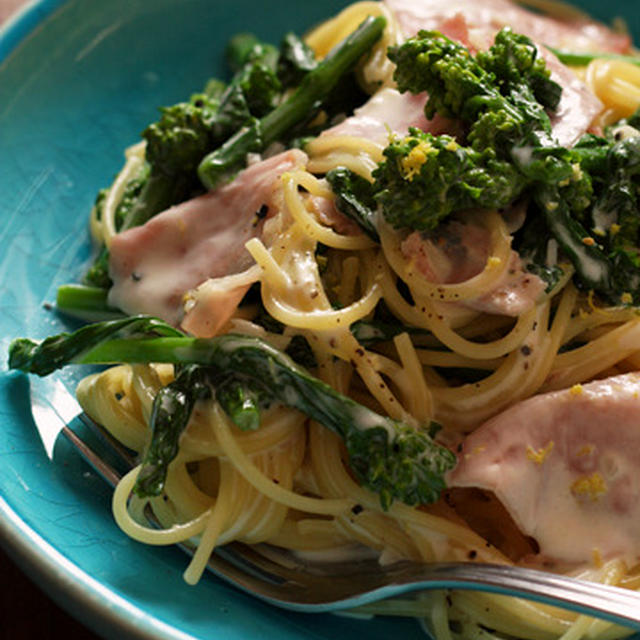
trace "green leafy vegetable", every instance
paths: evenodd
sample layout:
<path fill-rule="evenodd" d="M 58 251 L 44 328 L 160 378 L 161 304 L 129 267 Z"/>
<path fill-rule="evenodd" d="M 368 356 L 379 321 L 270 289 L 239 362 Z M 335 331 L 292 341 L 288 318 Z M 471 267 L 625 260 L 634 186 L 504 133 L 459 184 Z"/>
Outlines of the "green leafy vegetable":
<path fill-rule="evenodd" d="M 190 418 L 196 401 L 211 397 L 211 392 L 206 369 L 195 365 L 185 365 L 178 368 L 174 381 L 159 390 L 154 399 L 150 420 L 152 435 L 151 442 L 144 456 L 139 474 L 133 491 L 141 497 L 149 497 L 158 495 L 162 492 L 166 478 L 168 463 L 176 457 L 179 449 L 179 440 Z"/>
<path fill-rule="evenodd" d="M 198 171 L 201 180 L 207 189 L 211 190 L 230 180 L 245 164 L 248 153 L 261 151 L 286 135 L 299 124 L 310 120 L 344 75 L 351 71 L 359 60 L 373 45 L 380 38 L 386 22 L 382 17 L 374 18 L 369 17 L 358 28 L 333 50 L 312 70 L 307 73 L 293 94 L 269 113 L 238 131 L 221 146 L 206 156 L 200 164 Z"/>
<path fill-rule="evenodd" d="M 543 218 L 539 216 L 533 216 L 528 219 L 523 227 L 516 236 L 515 241 L 518 247 L 518 252 L 527 270 L 540 278 L 546 285 L 545 292 L 550 293 L 560 280 L 564 272 L 562 268 L 557 263 L 547 264 L 548 231 Z"/>
<path fill-rule="evenodd" d="M 476 149 L 483 149 L 490 145 L 499 156 L 509 157 L 513 145 L 534 144 L 545 147 L 552 127 L 544 108 L 555 109 L 560 98 L 561 88 L 550 79 L 544 61 L 538 57 L 536 48 L 530 39 L 505 27 L 496 36 L 494 45 L 486 52 L 473 57 L 465 47 L 434 31 L 420 31 L 416 37 L 389 51 L 389 58 L 398 65 L 394 76 L 401 91 L 410 91 L 415 94 L 427 91 L 429 96 L 424 113 L 430 118 L 437 113 L 460 120 L 470 125 L 468 139 Z"/>
<path fill-rule="evenodd" d="M 640 298 L 640 284 L 638 175 L 640 140 L 637 136 L 620 141 L 588 134 L 572 149 L 563 148 L 554 140 L 547 111 L 557 108 L 562 90 L 549 76 L 549 72 L 531 40 L 506 28 L 499 31 L 492 48 L 473 57 L 466 48 L 438 33 L 424 31 L 389 52 L 396 65 L 396 79 L 401 90 L 430 94 L 424 111 L 429 118 L 437 112 L 460 121 L 465 125 L 467 146 L 456 146 L 448 136 L 433 137 L 413 129 L 405 140 L 394 140 L 385 151 L 385 160 L 375 172 L 375 197 L 381 204 L 384 218 L 395 226 L 425 231 L 432 229 L 450 214 L 464 209 L 502 207 L 523 195 L 534 201 L 529 213 L 540 221 L 526 226 L 554 237 L 562 251 L 575 267 L 578 285 L 593 290 L 616 305 Z M 542 250 L 536 239 L 521 247 L 531 262 L 529 266 L 551 284 L 558 276 L 557 266 L 541 264 Z M 605 231 L 600 227 L 603 219 L 608 223 Z"/>
<path fill-rule="evenodd" d="M 278 76 L 283 85 L 288 86 L 297 86 L 307 74 L 315 69 L 318 64 L 313 51 L 300 37 L 293 33 L 288 33 L 283 38 L 280 49 L 280 56 L 278 62 Z"/>
<path fill-rule="evenodd" d="M 436 136 L 411 128 L 408 137 L 393 140 L 384 150 L 385 159 L 374 172 L 375 184 L 375 199 L 381 204 L 385 219 L 395 227 L 406 227 L 422 231 L 431 230 L 454 211 L 474 207 L 504 207 L 520 195 L 526 183 L 523 177 L 510 162 L 498 159 L 492 147 L 477 152 L 474 148 L 460 146 L 454 139 L 446 135 Z"/>
<path fill-rule="evenodd" d="M 377 205 L 371 183 L 346 167 L 337 167 L 326 173 L 326 178 L 336 196 L 336 208 L 359 225 L 365 233 L 375 241 L 380 242 L 375 222 Z"/>
<path fill-rule="evenodd" d="M 198 339 L 187 337 L 159 320 L 143 316 L 90 325 L 75 332 L 51 337 L 40 343 L 23 338 L 13 341 L 9 350 L 9 367 L 43 376 L 69 363 L 86 364 L 121 362 L 167 362 L 176 365 L 202 365 L 218 375 L 232 375 L 251 382 L 252 388 L 264 390 L 265 397 L 299 410 L 339 435 L 345 443 L 351 468 L 361 483 L 379 494 L 382 506 L 386 509 L 396 499 L 411 505 L 436 501 L 445 485 L 444 474 L 455 465 L 455 454 L 435 443 L 426 430 L 415 429 L 403 423 L 378 414 L 343 395 L 297 366 L 289 357 L 258 338 L 229 334 L 209 339 Z M 161 446 L 163 451 L 173 451 L 168 437 L 169 446 Z M 185 403 L 178 403 L 182 417 Z"/>

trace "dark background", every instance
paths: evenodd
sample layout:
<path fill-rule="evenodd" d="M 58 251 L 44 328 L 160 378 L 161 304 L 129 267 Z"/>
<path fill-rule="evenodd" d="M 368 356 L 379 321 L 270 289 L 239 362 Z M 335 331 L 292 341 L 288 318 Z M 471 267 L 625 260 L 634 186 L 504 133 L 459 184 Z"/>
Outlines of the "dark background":
<path fill-rule="evenodd" d="M 60 608 L 31 581 L 0 547 L 0 640 L 56 640 L 63 638 L 70 640 L 98 640 L 99 637 L 77 622 Z"/>

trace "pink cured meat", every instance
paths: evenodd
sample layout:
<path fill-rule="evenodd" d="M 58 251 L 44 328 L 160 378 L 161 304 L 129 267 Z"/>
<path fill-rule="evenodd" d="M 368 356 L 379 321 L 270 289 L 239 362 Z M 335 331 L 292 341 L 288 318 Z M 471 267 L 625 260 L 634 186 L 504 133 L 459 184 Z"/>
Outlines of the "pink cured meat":
<path fill-rule="evenodd" d="M 507 0 L 481 0 L 471 3 L 466 0 L 385 0 L 407 38 L 421 29 L 435 29 L 473 49 L 485 49 L 490 46 L 497 31 L 506 25 L 529 36 L 536 42 L 577 51 L 601 50 L 623 53 L 630 50 L 631 43 L 628 36 L 619 34 L 596 22 L 588 20 L 569 23 L 535 14 L 513 4 Z M 456 128 L 450 121 L 439 116 L 430 121 L 426 120 L 423 110 L 427 95 L 401 94 L 394 89 L 383 89 L 341 123 L 323 132 L 322 136 L 335 135 L 358 136 L 386 145 L 390 132 L 403 136 L 411 125 L 437 135 L 443 133 L 457 134 Z M 571 145 L 585 132 L 601 108 L 601 104 L 572 73 L 546 49 L 540 49 L 552 72 L 553 79 L 563 87 L 562 101 L 553 119 L 554 133 L 562 145 Z"/>
<path fill-rule="evenodd" d="M 414 263 L 419 272 L 430 282 L 441 284 L 449 284 L 462 282 L 476 276 L 484 269 L 490 254 L 490 233 L 484 228 L 469 222 L 451 221 L 441 225 L 435 233 L 424 235 L 415 231 L 405 239 L 401 246 L 401 251 L 406 258 Z M 515 251 L 511 251 L 510 260 L 504 275 L 494 289 L 481 296 L 465 300 L 459 304 L 467 308 L 487 313 L 516 316 L 532 308 L 545 288 L 545 284 L 536 276 L 523 270 L 519 256 Z"/>
<path fill-rule="evenodd" d="M 540 53 L 545 60 L 551 73 L 551 78 L 561 86 L 563 90 L 560 102 L 555 112 L 550 114 L 551 123 L 554 137 L 562 146 L 569 147 L 573 146 L 584 133 L 589 130 L 595 117 L 602 111 L 603 107 L 602 103 L 570 69 L 561 63 L 553 53 L 543 47 L 539 47 Z"/>
<path fill-rule="evenodd" d="M 466 0 L 385 0 L 407 38 L 422 29 L 437 29 L 473 50 L 489 48 L 498 29 L 506 25 L 529 36 L 536 42 L 559 48 L 568 48 L 574 51 L 587 51 L 600 50 L 622 53 L 630 51 L 631 41 L 627 35 L 619 34 L 596 22 L 586 19 L 570 23 L 535 14 L 506 0 L 481 0 L 471 3 Z M 401 136 L 412 126 L 434 134 L 449 133 L 456 136 L 457 130 L 452 122 L 439 116 L 429 121 L 424 116 L 423 110 L 427 95 L 401 94 L 396 89 L 383 89 L 341 123 L 323 132 L 322 136 L 339 135 L 358 136 L 386 145 L 390 132 Z M 571 146 L 587 130 L 602 107 L 600 102 L 571 71 L 546 49 L 541 47 L 541 52 L 551 71 L 553 79 L 563 87 L 562 99 L 552 121 L 555 136 L 562 145 Z"/>
<path fill-rule="evenodd" d="M 450 487 L 475 487 L 493 492 L 505 507 L 523 533 L 536 539 L 540 549 L 538 560 L 580 564 L 593 562 L 595 553 L 604 559 L 621 556 L 633 564 L 640 558 L 640 386 L 640 373 L 632 373 L 594 382 L 567 390 L 543 394 L 521 402 L 488 421 L 464 440 L 457 468 L 449 474 L 448 483 Z"/>
<path fill-rule="evenodd" d="M 109 302 L 128 313 L 145 313 L 157 316 L 175 325 L 181 322 L 185 294 L 207 280 L 240 272 L 252 265 L 252 259 L 244 247 L 246 241 L 261 234 L 264 215 L 256 216 L 265 204 L 268 208 L 266 216 L 274 215 L 278 206 L 273 201 L 275 182 L 285 172 L 304 165 L 308 157 L 300 150 L 291 150 L 250 166 L 239 174 L 233 182 L 219 189 L 173 207 L 159 214 L 143 225 L 126 231 L 114 237 L 110 247 L 110 274 L 114 283 L 109 294 Z"/>
<path fill-rule="evenodd" d="M 324 131 L 321 136 L 350 136 L 361 137 L 385 146 L 388 144 L 390 134 L 405 135 L 410 127 L 416 127 L 424 131 L 428 131 L 436 135 L 452 131 L 452 123 L 448 120 L 439 116 L 430 121 L 424 116 L 424 106 L 427 99 L 426 94 L 413 95 L 408 93 L 402 94 L 395 89 L 387 88 L 377 92 L 363 105 L 355 110 L 353 115 L 347 118 L 340 123 Z"/>
<path fill-rule="evenodd" d="M 420 30 L 442 29 L 442 25 L 453 18 L 457 14 L 461 14 L 466 20 L 470 44 L 479 49 L 485 48 L 491 43 L 494 34 L 504 26 L 510 26 L 516 31 L 529 36 L 535 41 L 552 47 L 580 52 L 607 51 L 617 53 L 625 53 L 630 51 L 631 41 L 628 35 L 615 32 L 606 26 L 587 18 L 567 21 L 536 14 L 507 0 L 476 0 L 472 2 L 465 0 L 383 0 L 395 16 L 406 37 L 414 35 Z M 455 39 L 460 39 L 451 31 L 446 34 Z"/>

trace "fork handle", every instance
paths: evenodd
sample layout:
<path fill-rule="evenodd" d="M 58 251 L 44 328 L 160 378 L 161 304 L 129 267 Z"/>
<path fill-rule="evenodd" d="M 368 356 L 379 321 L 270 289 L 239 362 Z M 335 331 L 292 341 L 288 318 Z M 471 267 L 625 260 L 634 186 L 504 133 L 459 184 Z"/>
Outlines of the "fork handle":
<path fill-rule="evenodd" d="M 417 568 L 405 575 L 399 575 L 394 583 L 341 602 L 341 605 L 357 606 L 419 590 L 448 589 L 476 590 L 511 596 L 517 596 L 593 616 L 640 631 L 640 593 L 632 590 L 582 580 L 537 570 L 503 565 L 468 563 L 439 563 L 425 566 L 421 571 Z"/>

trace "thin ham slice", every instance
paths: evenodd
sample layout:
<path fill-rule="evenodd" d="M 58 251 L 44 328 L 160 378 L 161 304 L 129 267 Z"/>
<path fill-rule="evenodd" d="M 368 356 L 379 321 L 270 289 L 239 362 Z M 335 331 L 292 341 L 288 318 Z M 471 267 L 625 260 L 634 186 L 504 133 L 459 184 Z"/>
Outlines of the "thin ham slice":
<path fill-rule="evenodd" d="M 260 279 L 260 268 L 256 264 L 241 273 L 225 276 L 209 278 L 195 289 L 185 295 L 184 314 L 180 327 L 192 335 L 203 338 L 209 338 L 219 334 L 224 326 L 230 319 L 252 284 Z"/>
<path fill-rule="evenodd" d="M 424 131 L 428 131 L 436 135 L 443 133 L 450 132 L 454 126 L 450 121 L 439 116 L 430 121 L 424 116 L 424 108 L 427 98 L 426 94 L 413 95 L 408 93 L 402 94 L 394 88 L 385 88 L 377 92 L 363 105 L 355 110 L 353 115 L 347 118 L 340 123 L 324 131 L 321 136 L 350 136 L 361 137 L 385 146 L 388 144 L 390 134 L 405 135 L 410 127 L 416 127 Z"/>
<path fill-rule="evenodd" d="M 186 294 L 208 279 L 236 274 L 247 269 L 253 262 L 244 245 L 248 240 L 261 234 L 264 218 L 275 214 L 278 206 L 274 199 L 278 178 L 285 172 L 304 165 L 308 157 L 300 150 L 290 150 L 252 165 L 240 173 L 233 182 L 219 189 L 188 201 L 162 212 L 143 225 L 126 231 L 114 237 L 110 247 L 110 274 L 114 284 L 109 293 L 109 303 L 130 314 L 141 313 L 151 314 L 175 325 L 181 322 Z M 228 317 L 241 297 L 236 288 L 233 305 L 209 305 L 211 312 L 220 311 L 213 324 L 218 325 Z"/>
<path fill-rule="evenodd" d="M 586 50 L 598 50 L 624 52 L 630 50 L 630 40 L 600 24 L 586 19 L 570 23 L 532 13 L 506 0 L 481 0 L 472 3 L 462 0 L 385 0 L 407 37 L 414 35 L 421 29 L 436 29 L 473 50 L 485 49 L 490 46 L 497 31 L 506 25 L 533 38 L 536 42 L 558 47 L 567 47 L 575 51 Z M 386 146 L 390 134 L 405 135 L 410 127 L 416 127 L 436 135 L 447 133 L 455 136 L 460 133 L 458 124 L 438 115 L 430 121 L 425 118 L 423 111 L 427 98 L 426 94 L 400 94 L 396 89 L 386 88 L 379 91 L 341 123 L 324 131 L 323 136 L 347 135 L 361 137 Z M 540 55 L 544 57 L 553 78 L 563 89 L 561 100 L 556 112 L 551 115 L 554 136 L 562 146 L 572 146 L 590 127 L 595 117 L 602 109 L 602 104 L 574 74 L 543 46 L 539 46 Z"/>
<path fill-rule="evenodd" d="M 594 21 L 584 19 L 568 22 L 536 14 L 506 0 L 480 0 L 470 3 L 465 0 L 385 0 L 407 38 L 422 29 L 438 30 L 473 50 L 485 49 L 490 46 L 497 31 L 508 24 L 515 30 L 531 37 L 537 43 L 579 51 L 609 51 L 622 53 L 630 51 L 630 38 Z M 345 135 L 362 137 L 386 146 L 390 133 L 403 136 L 411 126 L 435 134 L 447 133 L 454 135 L 459 133 L 457 126 L 449 120 L 438 116 L 429 121 L 424 116 L 423 109 L 427 98 L 426 94 L 413 95 L 400 93 L 393 88 L 385 88 L 376 93 L 350 117 L 323 132 L 322 136 Z M 564 88 L 559 108 L 552 116 L 554 135 L 562 146 L 571 146 L 589 128 L 594 118 L 602 110 L 602 105 L 583 83 L 548 50 L 541 46 L 540 53 L 545 58 L 553 79 Z"/>
<path fill-rule="evenodd" d="M 621 557 L 634 565 L 640 558 L 640 373 L 631 373 L 556 392 L 540 395 L 521 402 L 488 421 L 463 441 L 457 468 L 448 477 L 449 487 L 471 487 L 492 492 L 499 499 L 522 532 L 536 540 L 540 550 L 537 560 L 574 564 L 591 563 L 598 558 Z"/>
<path fill-rule="evenodd" d="M 515 31 L 527 35 L 537 42 L 557 48 L 580 52 L 600 51 L 622 53 L 630 52 L 631 42 L 629 35 L 615 32 L 606 26 L 585 17 L 567 21 L 534 13 L 507 0 L 422 0 L 383 0 L 395 16 L 406 37 L 414 35 L 420 30 L 439 30 L 457 14 L 463 15 L 468 26 L 466 37 L 475 48 L 484 49 L 490 44 L 495 33 L 505 26 L 511 26 Z M 446 34 L 458 40 L 453 30 Z"/>
<path fill-rule="evenodd" d="M 490 256 L 490 234 L 488 230 L 471 222 L 452 220 L 439 226 L 437 230 L 429 234 L 413 232 L 401 243 L 401 250 L 404 256 L 415 265 L 419 272 L 430 282 L 441 284 L 451 284 L 465 281 L 479 274 L 485 267 Z M 524 270 L 519 257 L 515 251 L 511 251 L 510 260 L 504 275 L 495 288 L 476 298 L 471 298 L 458 304 L 470 309 L 487 313 L 511 316 L 517 316 L 532 308 L 545 288 L 544 283 L 536 276 Z"/>
<path fill-rule="evenodd" d="M 561 100 L 556 110 L 550 114 L 553 136 L 562 146 L 569 147 L 573 146 L 584 133 L 589 130 L 594 119 L 603 110 L 603 104 L 571 70 L 560 62 L 555 55 L 543 47 L 538 47 L 539 52 L 545 60 L 548 68 L 551 72 L 551 79 L 558 83 L 562 88 Z"/>

